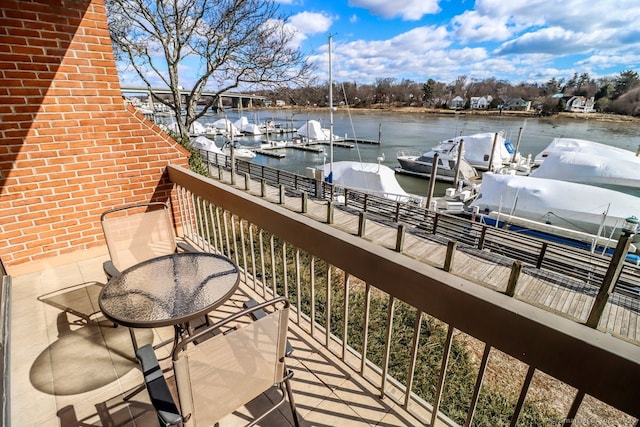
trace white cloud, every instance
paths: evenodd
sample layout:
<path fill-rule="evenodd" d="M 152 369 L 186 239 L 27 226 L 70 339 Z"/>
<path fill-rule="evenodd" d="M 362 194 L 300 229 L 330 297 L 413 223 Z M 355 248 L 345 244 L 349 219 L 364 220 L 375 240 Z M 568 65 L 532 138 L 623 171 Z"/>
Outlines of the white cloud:
<path fill-rule="evenodd" d="M 465 11 L 464 13 L 453 18 L 452 22 L 457 38 L 463 41 L 480 42 L 492 40 L 504 40 L 512 35 L 512 30 L 508 27 L 508 23 L 506 17 L 490 17 L 486 15 L 482 15 L 475 11 Z"/>
<path fill-rule="evenodd" d="M 440 11 L 437 0 L 406 0 L 402 1 L 378 0 L 349 0 L 349 6 L 354 7 L 359 7 L 367 9 L 373 14 L 387 18 L 401 17 L 404 21 L 413 21 L 420 20 L 424 15 L 436 13 Z"/>
<path fill-rule="evenodd" d="M 358 16 L 355 14 L 354 14 L 350 17 L 349 22 L 353 24 L 358 22 Z"/>
<path fill-rule="evenodd" d="M 304 34 L 309 35 L 317 34 L 327 32 L 333 21 L 332 17 L 322 13 L 306 12 L 302 12 L 289 17 L 288 23 Z"/>

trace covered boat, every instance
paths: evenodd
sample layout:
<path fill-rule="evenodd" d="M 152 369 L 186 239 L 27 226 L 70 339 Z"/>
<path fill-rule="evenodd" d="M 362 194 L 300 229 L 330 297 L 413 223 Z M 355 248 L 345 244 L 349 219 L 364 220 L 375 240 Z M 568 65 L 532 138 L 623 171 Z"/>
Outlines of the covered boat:
<path fill-rule="evenodd" d="M 575 239 L 592 239 L 601 237 L 615 239 L 619 237 L 625 219 L 640 214 L 640 198 L 613 190 L 582 184 L 525 176 L 484 173 L 479 196 L 471 203 L 471 207 L 477 207 L 480 214 L 487 215 L 495 220 L 547 231 L 563 236 L 564 230 L 569 230 L 563 237 Z"/>
<path fill-rule="evenodd" d="M 621 148 L 615 147 L 592 141 L 572 138 L 554 138 L 550 144 L 542 151 L 535 156 L 534 161 L 535 165 L 542 165 L 547 158 L 551 153 L 562 152 L 577 152 L 586 153 L 603 156 L 613 159 L 627 160 L 634 156 L 634 152 Z"/>
<path fill-rule="evenodd" d="M 439 152 L 449 152 L 454 159 L 457 154 L 457 148 L 462 140 L 463 142 L 464 158 L 471 166 L 480 171 L 493 170 L 497 170 L 511 163 L 513 159 L 515 150 L 510 141 L 505 139 L 504 132 L 496 132 L 479 133 L 468 135 L 464 135 L 442 141 L 432 149 Z M 518 155 L 516 155 L 516 162 L 519 161 Z M 493 158 L 491 155 L 493 150 Z"/>
<path fill-rule="evenodd" d="M 457 151 L 455 149 L 455 156 L 451 154 L 450 150 L 440 151 L 443 147 L 438 149 L 434 149 L 422 154 L 402 151 L 397 153 L 397 159 L 400 165 L 398 172 L 430 178 L 432 173 L 433 161 L 435 154 L 438 153 L 438 160 L 436 180 L 440 181 L 453 183 L 460 180 L 467 181 L 477 178 L 478 172 L 464 159 L 464 148 L 460 163 L 457 180 L 455 176 L 457 160 L 458 160 Z"/>
<path fill-rule="evenodd" d="M 603 186 L 630 187 L 636 189 L 640 188 L 640 157 L 636 157 L 631 151 L 627 151 L 626 157 L 619 157 L 615 154 L 601 153 L 595 153 L 587 151 L 554 151 L 548 152 L 541 165 L 530 174 L 535 177 Z"/>
<path fill-rule="evenodd" d="M 247 116 L 243 116 L 234 122 L 234 126 L 242 133 L 246 135 L 261 135 L 264 133 L 262 128 L 258 125 L 254 123 L 249 123 Z"/>
<path fill-rule="evenodd" d="M 405 202 L 410 200 L 412 196 L 405 192 L 396 179 L 393 169 L 378 163 L 367 163 L 351 161 L 334 162 L 332 168 L 329 163 L 317 168 L 323 172 L 325 180 L 332 172 L 332 183 L 336 186 L 355 189 L 368 193 L 377 195 L 397 201 Z"/>
<path fill-rule="evenodd" d="M 309 142 L 330 142 L 330 130 L 328 129 L 322 128 L 320 122 L 313 120 L 309 120 L 296 131 L 298 135 L 304 138 Z M 334 134 L 333 141 L 337 140 Z"/>
<path fill-rule="evenodd" d="M 221 118 L 212 123 L 212 126 L 216 128 L 224 135 L 228 137 L 234 137 L 242 135 L 240 131 L 228 118 Z"/>
<path fill-rule="evenodd" d="M 225 153 L 216 145 L 214 141 L 204 136 L 191 137 L 191 143 L 193 147 L 201 151 L 204 151 L 208 153 L 200 153 L 205 154 L 209 153 L 217 155 L 225 155 Z"/>

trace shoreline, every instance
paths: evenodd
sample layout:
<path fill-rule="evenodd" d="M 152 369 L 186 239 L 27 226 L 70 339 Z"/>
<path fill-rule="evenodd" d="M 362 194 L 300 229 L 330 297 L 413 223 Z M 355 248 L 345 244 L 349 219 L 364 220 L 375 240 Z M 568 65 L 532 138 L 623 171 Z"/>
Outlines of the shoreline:
<path fill-rule="evenodd" d="M 606 122 L 615 122 L 619 123 L 630 122 L 640 122 L 640 117 L 627 116 L 614 114 L 600 113 L 584 113 L 562 112 L 551 115 L 544 116 L 539 114 L 535 111 L 525 111 L 503 110 L 501 112 L 496 110 L 459 110 L 437 109 L 422 107 L 383 107 L 379 108 L 351 108 L 351 111 L 362 112 L 377 112 L 375 113 L 387 112 L 417 115 L 439 115 L 443 116 L 460 115 L 499 117 L 512 117 L 535 118 L 550 120 L 592 120 Z M 324 110 L 328 107 L 308 107 L 286 106 L 277 108 L 282 109 L 305 111 L 319 111 Z M 336 111 L 347 110 L 344 106 L 334 107 Z"/>

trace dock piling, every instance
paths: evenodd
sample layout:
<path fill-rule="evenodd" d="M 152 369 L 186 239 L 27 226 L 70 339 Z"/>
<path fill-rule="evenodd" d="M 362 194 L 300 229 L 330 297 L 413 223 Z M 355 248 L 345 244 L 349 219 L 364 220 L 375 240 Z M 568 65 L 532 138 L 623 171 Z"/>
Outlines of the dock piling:
<path fill-rule="evenodd" d="M 452 272 L 451 271 L 453 267 L 454 257 L 456 251 L 457 245 L 457 241 L 455 240 L 450 240 L 447 245 L 447 249 L 446 256 L 444 264 L 443 269 L 448 272 Z"/>

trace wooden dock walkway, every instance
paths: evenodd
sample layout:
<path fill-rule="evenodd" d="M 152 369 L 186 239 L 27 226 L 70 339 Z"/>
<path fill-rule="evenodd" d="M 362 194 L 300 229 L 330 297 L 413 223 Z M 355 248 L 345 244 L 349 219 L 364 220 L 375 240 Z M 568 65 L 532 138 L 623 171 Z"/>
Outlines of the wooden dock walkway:
<path fill-rule="evenodd" d="M 586 321 L 599 288 L 600 283 L 588 283 L 551 271 L 537 268 L 533 265 L 524 264 L 515 289 L 514 297 L 580 323 Z M 505 256 L 483 250 L 461 246 L 456 250 L 450 273 L 499 292 L 505 292 L 512 271 L 513 259 Z M 626 340 L 640 344 L 640 298 L 618 293 L 614 293 L 610 298 L 597 328 Z M 404 239 L 402 254 L 438 268 L 444 268 L 446 257 L 448 240 L 441 236 L 407 230 Z M 395 251 L 397 230 L 394 226 L 370 219 L 365 222 L 365 232 L 362 238 Z M 335 205 L 332 226 L 345 232 L 357 235 L 359 226 L 359 216 Z M 327 223 L 328 201 L 309 198 L 305 215 L 318 221 Z M 249 189 L 244 189 L 245 181 L 236 176 L 236 187 L 260 198 L 261 188 L 260 182 L 251 180 Z M 284 207 L 295 212 L 301 212 L 301 197 L 285 197 Z M 267 186 L 266 200 L 279 204 L 280 191 L 275 187 Z M 231 183 L 230 172 L 225 170 L 221 182 Z"/>

